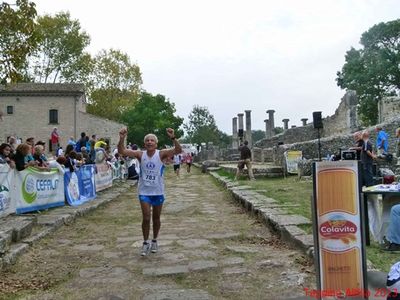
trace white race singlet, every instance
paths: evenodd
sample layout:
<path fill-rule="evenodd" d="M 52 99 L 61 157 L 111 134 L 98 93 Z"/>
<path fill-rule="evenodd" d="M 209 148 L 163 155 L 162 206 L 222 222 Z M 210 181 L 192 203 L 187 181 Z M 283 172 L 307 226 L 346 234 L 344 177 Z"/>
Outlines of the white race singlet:
<path fill-rule="evenodd" d="M 164 169 L 164 165 L 160 158 L 160 152 L 158 149 L 151 158 L 148 156 L 146 151 L 142 151 L 142 156 L 140 164 L 140 173 L 138 187 L 138 191 L 139 195 L 153 196 L 158 195 L 164 195 L 164 182 L 163 177 Z"/>

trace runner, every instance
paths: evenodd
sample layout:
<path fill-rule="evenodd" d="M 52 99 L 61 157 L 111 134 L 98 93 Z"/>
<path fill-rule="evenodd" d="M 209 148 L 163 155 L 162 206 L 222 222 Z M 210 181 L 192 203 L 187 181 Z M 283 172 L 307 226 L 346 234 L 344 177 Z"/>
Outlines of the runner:
<path fill-rule="evenodd" d="M 144 139 L 144 146 L 146 151 L 131 150 L 124 147 L 124 142 L 127 135 L 127 129 L 120 129 L 119 135 L 120 139 L 118 145 L 118 152 L 123 156 L 133 157 L 138 159 L 140 163 L 140 174 L 138 187 L 138 191 L 142 214 L 142 230 L 144 240 L 141 253 L 142 256 L 147 256 L 150 252 L 155 253 L 158 251 L 157 237 L 161 226 L 160 217 L 164 200 L 164 185 L 163 174 L 164 166 L 163 161 L 169 157 L 182 152 L 181 146 L 175 137 L 174 130 L 170 128 L 167 129 L 167 134 L 174 144 L 174 148 L 159 150 L 157 148 L 158 138 L 153 134 L 147 134 Z M 152 211 L 153 229 L 153 238 L 150 245 L 149 239 L 151 211 Z"/>
<path fill-rule="evenodd" d="M 174 169 L 175 174 L 176 172 L 177 177 L 180 177 L 180 171 L 181 159 L 181 155 L 178 153 L 177 153 L 173 156 L 173 157 L 174 166 L 173 164 Z"/>
<path fill-rule="evenodd" d="M 186 161 L 187 169 L 187 173 L 190 173 L 191 169 L 191 167 L 193 160 L 192 155 L 191 153 L 187 153 L 185 160 Z"/>

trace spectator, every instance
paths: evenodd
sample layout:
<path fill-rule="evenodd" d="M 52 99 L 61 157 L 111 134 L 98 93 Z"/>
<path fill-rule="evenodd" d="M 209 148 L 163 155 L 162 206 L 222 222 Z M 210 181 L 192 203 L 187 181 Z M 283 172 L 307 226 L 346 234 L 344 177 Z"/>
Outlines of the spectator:
<path fill-rule="evenodd" d="M 0 164 L 5 164 L 7 163 L 11 168 L 15 168 L 15 164 L 13 160 L 10 157 L 12 149 L 10 144 L 4 143 L 0 145 Z"/>
<path fill-rule="evenodd" d="M 18 145 L 14 159 L 16 166 L 17 171 L 21 171 L 30 166 L 36 166 L 37 164 L 38 163 L 33 160 L 29 160 L 29 156 L 32 156 L 31 146 L 30 145 L 26 143 L 21 143 L 23 144 Z"/>
<path fill-rule="evenodd" d="M 397 128 L 395 133 L 396 135 L 396 157 L 399 158 L 400 158 L 400 128 Z"/>
<path fill-rule="evenodd" d="M 68 156 L 70 152 L 74 150 L 74 146 L 72 145 L 67 145 L 64 155 L 65 156 L 67 157 Z"/>
<path fill-rule="evenodd" d="M 95 144 L 95 140 L 91 140 L 90 143 L 90 148 L 89 157 L 92 164 L 95 163 L 96 155 Z"/>
<path fill-rule="evenodd" d="M 37 164 L 36 166 L 38 169 L 47 171 L 49 170 L 49 166 L 47 162 L 47 160 L 44 156 L 44 147 L 41 145 L 36 145 L 34 148 L 34 152 L 33 157 L 35 161 Z"/>
<path fill-rule="evenodd" d="M 359 160 L 361 159 L 361 153 L 363 145 L 362 132 L 356 132 L 353 134 L 354 142 L 355 142 L 354 147 L 349 148 L 352 150 L 356 150 L 356 159 Z"/>
<path fill-rule="evenodd" d="M 67 154 L 69 155 L 66 155 L 66 160 L 65 164 L 64 164 L 66 168 L 67 168 L 72 172 L 76 170 L 77 170 L 77 154 L 73 149 L 72 151 Z"/>
<path fill-rule="evenodd" d="M 84 160 L 85 164 L 90 164 L 92 163 L 90 159 L 89 154 L 86 148 L 87 147 L 82 147 L 81 150 L 82 156 Z"/>
<path fill-rule="evenodd" d="M 75 141 L 74 137 L 71 136 L 68 141 L 67 144 L 67 145 L 71 145 L 75 146 L 76 145 L 76 141 Z"/>
<path fill-rule="evenodd" d="M 244 145 L 243 143 L 239 148 L 240 154 L 240 160 L 237 167 L 237 171 L 236 173 L 235 180 L 238 180 L 240 174 L 244 168 L 244 166 L 246 166 L 248 171 L 248 173 L 250 180 L 255 180 L 252 170 L 251 156 L 251 151 L 248 146 L 248 141 L 244 141 Z"/>
<path fill-rule="evenodd" d="M 57 153 L 56 153 L 59 146 L 59 134 L 57 130 L 57 126 L 56 128 L 55 126 L 51 134 L 51 138 L 52 150 L 54 154 L 55 157 Z"/>
<path fill-rule="evenodd" d="M 400 251 L 400 204 L 399 204 L 392 206 L 390 214 L 390 221 L 387 233 L 387 241 L 389 242 L 384 248 L 385 251 L 389 251 L 393 252 L 396 251 Z"/>
<path fill-rule="evenodd" d="M 47 158 L 45 154 L 45 149 L 46 143 L 44 141 L 40 140 L 34 144 L 36 145 L 34 146 L 39 145 L 43 146 L 43 155 L 42 155 L 45 159 L 46 161 L 47 159 Z"/>
<path fill-rule="evenodd" d="M 388 150 L 388 134 L 384 131 L 382 127 L 378 125 L 379 126 L 376 126 L 377 137 L 376 141 L 377 153 L 378 157 L 381 157 L 386 155 Z"/>
<path fill-rule="evenodd" d="M 371 141 L 370 143 L 369 138 L 369 133 L 366 129 L 362 134 L 363 142 L 363 146 L 361 154 L 361 158 L 363 170 L 363 173 L 364 185 L 368 187 L 373 185 L 373 160 L 376 159 L 376 155 L 373 153 Z"/>
<path fill-rule="evenodd" d="M 62 146 L 60 146 L 57 151 L 56 157 L 59 157 L 64 155 L 64 152 Z"/>
<path fill-rule="evenodd" d="M 102 137 L 101 139 L 100 137 L 99 141 L 96 142 L 94 147 L 96 148 L 94 149 L 102 148 L 104 149 L 107 144 Z"/>
<path fill-rule="evenodd" d="M 86 136 L 85 141 L 85 145 L 83 146 L 85 146 L 87 151 L 90 151 L 90 141 L 89 136 Z"/>
<path fill-rule="evenodd" d="M 10 136 L 8 139 L 8 143 L 11 147 L 11 153 L 13 153 L 14 154 L 18 145 L 17 143 L 17 139 L 13 136 Z"/>
<path fill-rule="evenodd" d="M 75 151 L 77 152 L 81 152 L 81 148 L 85 146 L 86 146 L 86 136 L 85 132 L 82 132 L 81 135 L 81 137 L 77 142 L 75 146 Z"/>

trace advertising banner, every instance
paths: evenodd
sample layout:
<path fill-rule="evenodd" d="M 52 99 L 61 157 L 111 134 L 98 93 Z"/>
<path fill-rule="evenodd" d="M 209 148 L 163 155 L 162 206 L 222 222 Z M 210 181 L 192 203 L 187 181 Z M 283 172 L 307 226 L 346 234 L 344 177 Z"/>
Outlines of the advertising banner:
<path fill-rule="evenodd" d="M 15 213 L 15 202 L 11 200 L 13 186 L 12 181 L 14 174 L 14 170 L 10 168 L 8 164 L 0 164 L 0 218 L 8 215 L 11 213 Z"/>
<path fill-rule="evenodd" d="M 290 174 L 298 174 L 298 163 L 302 158 L 302 151 L 287 151 L 284 153 L 285 157 L 287 169 L 287 172 Z"/>
<path fill-rule="evenodd" d="M 65 202 L 64 197 L 64 176 L 58 172 L 58 169 L 52 169 L 48 172 L 42 171 L 30 167 L 22 171 L 15 171 L 15 192 L 13 198 L 15 197 L 16 203 L 16 213 L 22 213 L 40 210 L 52 207 L 63 206 Z"/>
<path fill-rule="evenodd" d="M 314 236 L 318 290 L 321 299 L 335 299 L 342 297 L 348 297 L 357 296 L 362 298 L 367 297 L 368 292 L 367 288 L 364 229 L 362 220 L 363 214 L 360 195 L 359 179 L 359 168 L 358 161 L 350 161 L 327 162 L 318 162 L 314 164 L 314 183 L 313 214 Z"/>
<path fill-rule="evenodd" d="M 94 177 L 95 179 L 94 170 L 94 165 L 82 165 L 77 171 L 73 172 L 67 171 L 64 175 L 64 185 L 65 195 L 68 203 L 72 206 L 77 206 L 82 204 L 88 201 L 95 199 L 96 195 Z"/>
<path fill-rule="evenodd" d="M 95 180 L 96 192 L 100 191 L 112 186 L 113 176 L 112 168 L 107 163 L 103 163 L 99 164 L 96 163 L 96 169 Z"/>

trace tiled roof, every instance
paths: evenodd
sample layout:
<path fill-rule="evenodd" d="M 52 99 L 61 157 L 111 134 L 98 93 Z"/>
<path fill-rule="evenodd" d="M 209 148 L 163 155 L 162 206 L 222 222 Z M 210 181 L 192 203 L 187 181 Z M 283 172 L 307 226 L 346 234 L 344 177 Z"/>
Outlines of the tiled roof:
<path fill-rule="evenodd" d="M 19 84 L 0 85 L 0 95 L 43 95 L 81 95 L 85 93 L 85 88 L 84 84 L 57 83 L 17 83 Z"/>

